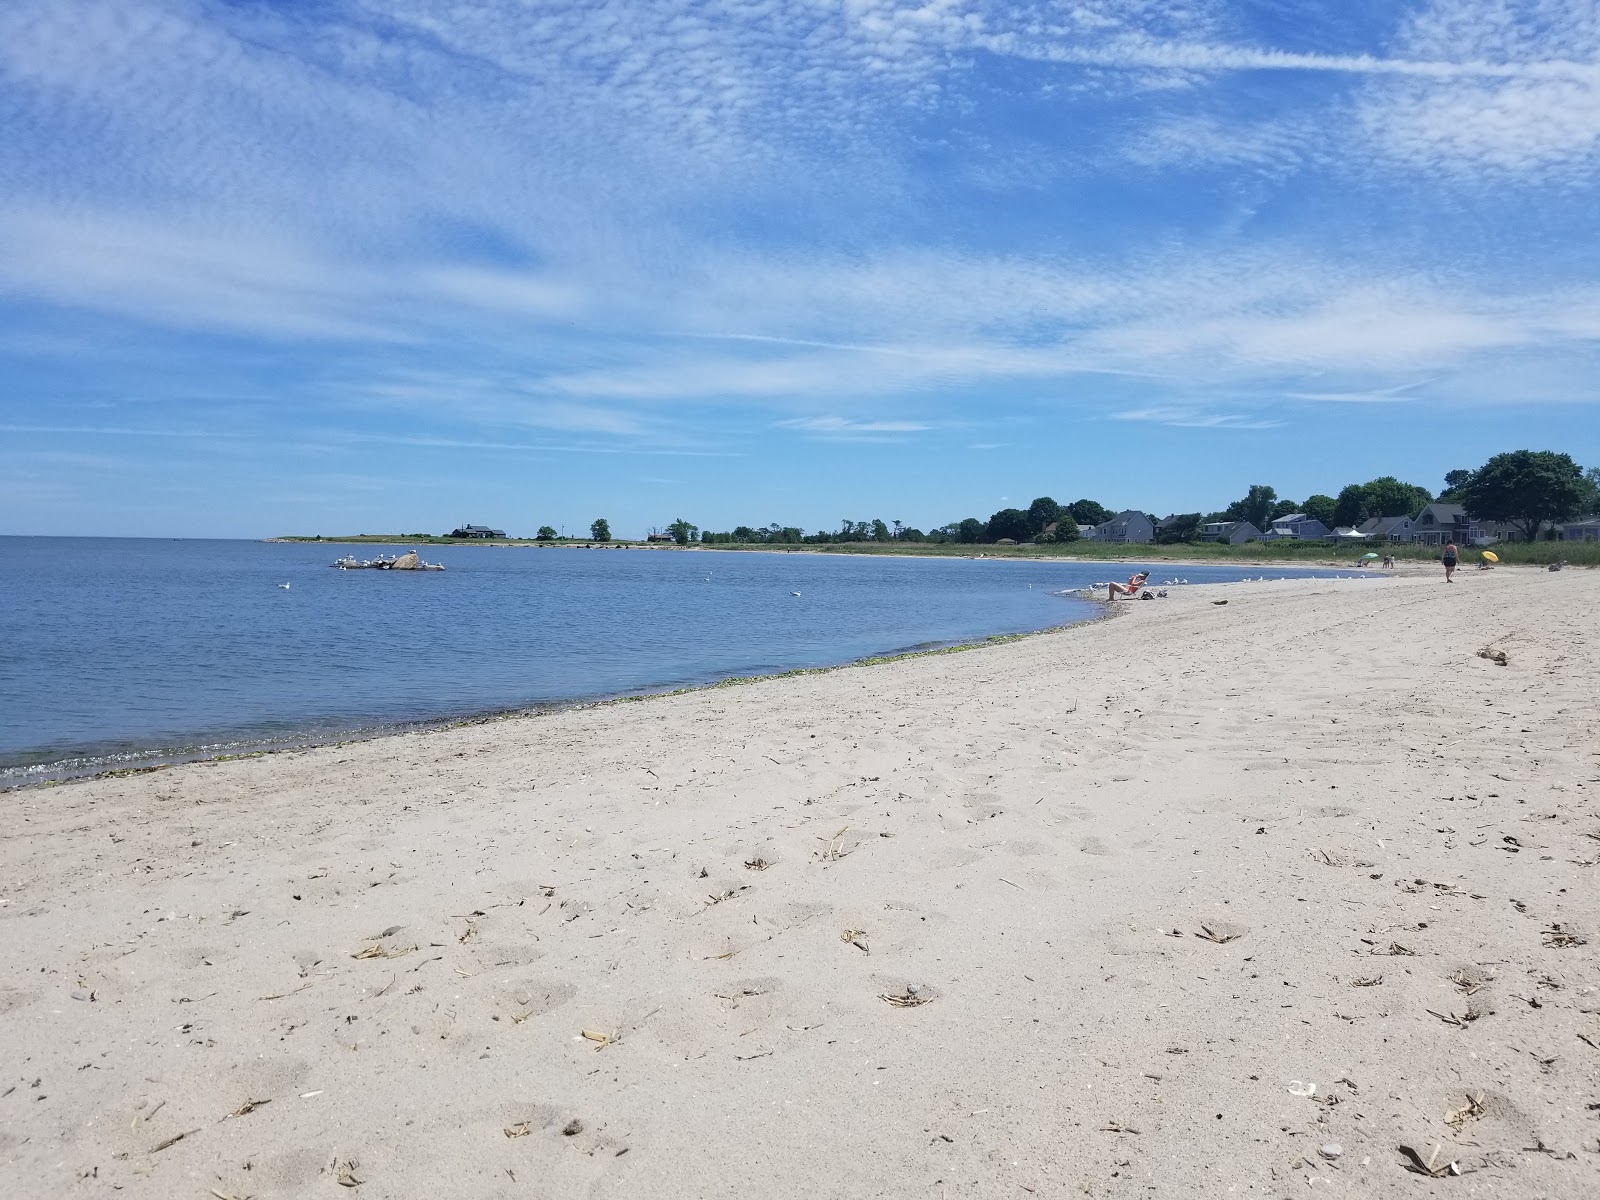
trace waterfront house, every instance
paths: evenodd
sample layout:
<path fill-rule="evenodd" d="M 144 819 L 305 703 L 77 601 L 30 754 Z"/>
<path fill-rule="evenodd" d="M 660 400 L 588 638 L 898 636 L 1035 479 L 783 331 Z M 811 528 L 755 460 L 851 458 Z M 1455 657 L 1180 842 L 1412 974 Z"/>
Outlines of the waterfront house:
<path fill-rule="evenodd" d="M 1453 543 L 1459 546 L 1485 544 L 1496 541 L 1496 534 L 1487 531 L 1467 514 L 1462 505 L 1434 502 L 1425 506 L 1414 521 L 1408 538 L 1412 543 L 1433 546 Z"/>
<path fill-rule="evenodd" d="M 1410 540 L 1410 534 L 1413 527 L 1412 519 L 1406 515 L 1398 516 L 1372 517 L 1358 525 L 1356 530 L 1370 539 L 1385 541 L 1402 542 Z"/>
<path fill-rule="evenodd" d="M 1201 526 L 1198 535 L 1198 540 L 1204 542 L 1216 542 L 1234 545 L 1261 540 L 1262 536 L 1261 531 L 1250 521 L 1216 521 L 1206 523 Z"/>
<path fill-rule="evenodd" d="M 1154 525 L 1147 514 L 1133 510 L 1125 510 L 1095 527 L 1094 540 L 1111 543 L 1131 543 L 1148 544 L 1154 541 Z"/>
<path fill-rule="evenodd" d="M 448 535 L 453 538 L 484 539 L 502 539 L 507 536 L 505 531 L 479 525 L 468 524 L 457 528 Z"/>
<path fill-rule="evenodd" d="M 1590 515 L 1579 520 L 1566 522 L 1560 529 L 1560 536 L 1562 541 L 1585 542 L 1600 541 L 1600 515 Z"/>
<path fill-rule="evenodd" d="M 1273 520 L 1263 536 L 1265 540 L 1316 540 L 1328 538 L 1330 532 L 1327 526 L 1317 519 L 1308 517 L 1306 513 L 1293 513 Z"/>

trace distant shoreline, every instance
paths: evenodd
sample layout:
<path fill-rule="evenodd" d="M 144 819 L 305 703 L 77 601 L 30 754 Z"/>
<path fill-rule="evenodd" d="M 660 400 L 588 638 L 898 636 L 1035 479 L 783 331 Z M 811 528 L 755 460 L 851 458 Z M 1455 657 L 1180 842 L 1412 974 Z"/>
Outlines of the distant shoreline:
<path fill-rule="evenodd" d="M 1356 569 L 1350 557 L 1329 556 L 1327 547 L 1306 547 L 1280 554 L 1237 555 L 1173 552 L 1190 546 L 1104 547 L 1105 553 L 1082 553 L 1088 547 L 1081 543 L 1070 543 L 1071 548 L 1058 550 L 1045 546 L 1003 546 L 957 543 L 900 543 L 889 547 L 865 543 L 787 544 L 754 543 L 685 545 L 614 540 L 607 542 L 579 539 L 540 541 L 533 539 L 457 539 L 434 537 L 359 535 L 320 537 L 288 535 L 261 539 L 264 544 L 396 546 L 407 545 L 594 550 L 617 549 L 703 553 L 797 553 L 832 556 L 958 558 L 991 560 L 1126 563 L 1157 562 L 1194 565 Z M 1433 559 L 1414 557 L 1413 561 L 1429 562 Z"/>

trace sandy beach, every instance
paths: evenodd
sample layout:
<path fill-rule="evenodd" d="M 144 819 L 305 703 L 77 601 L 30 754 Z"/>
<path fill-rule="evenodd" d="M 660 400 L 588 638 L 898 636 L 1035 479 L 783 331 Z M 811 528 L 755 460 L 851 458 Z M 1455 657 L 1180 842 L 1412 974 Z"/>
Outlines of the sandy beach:
<path fill-rule="evenodd" d="M 1600 826 L 1599 573 L 1502 569 L 1494 573 L 1191 587 L 1082 627 L 981 649 L 353 744 L 7 793 L 0 901 L 0 1193 L 20 1197 L 825 1197 L 1600 1196 Z"/>

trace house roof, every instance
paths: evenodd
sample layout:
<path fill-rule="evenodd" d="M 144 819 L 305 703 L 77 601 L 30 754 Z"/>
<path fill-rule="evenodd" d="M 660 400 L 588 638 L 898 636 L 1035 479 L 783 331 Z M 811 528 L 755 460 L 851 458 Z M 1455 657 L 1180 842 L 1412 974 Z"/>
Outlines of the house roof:
<path fill-rule="evenodd" d="M 1297 523 L 1309 520 L 1307 516 L 1304 512 L 1289 514 L 1273 520 L 1272 524 L 1287 523 Z"/>
<path fill-rule="evenodd" d="M 1410 521 L 1409 516 L 1405 515 L 1368 518 L 1357 527 L 1359 531 L 1365 534 L 1388 534 L 1401 525 Z"/>
<path fill-rule="evenodd" d="M 1431 515 L 1436 523 L 1443 524 L 1454 524 L 1467 523 L 1469 519 L 1463 506 L 1456 504 L 1435 502 L 1425 505 L 1418 517 L 1419 523 L 1422 517 Z"/>

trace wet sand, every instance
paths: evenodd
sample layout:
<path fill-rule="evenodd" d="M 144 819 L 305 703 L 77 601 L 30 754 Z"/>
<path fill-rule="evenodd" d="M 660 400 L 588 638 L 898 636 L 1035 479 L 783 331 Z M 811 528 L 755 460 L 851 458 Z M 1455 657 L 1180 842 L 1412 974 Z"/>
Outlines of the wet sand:
<path fill-rule="evenodd" d="M 1435 575 L 1175 589 L 1166 601 L 1125 602 L 1114 620 L 983 649 L 392 738 L 5 794 L 0 884 L 0 1189 L 11 1196 L 280 1197 L 1297 1196 L 1550 1196 L 1600 1195 L 1600 898 L 1600 754 L 1600 574 L 1506 569 L 1445 584 Z"/>

